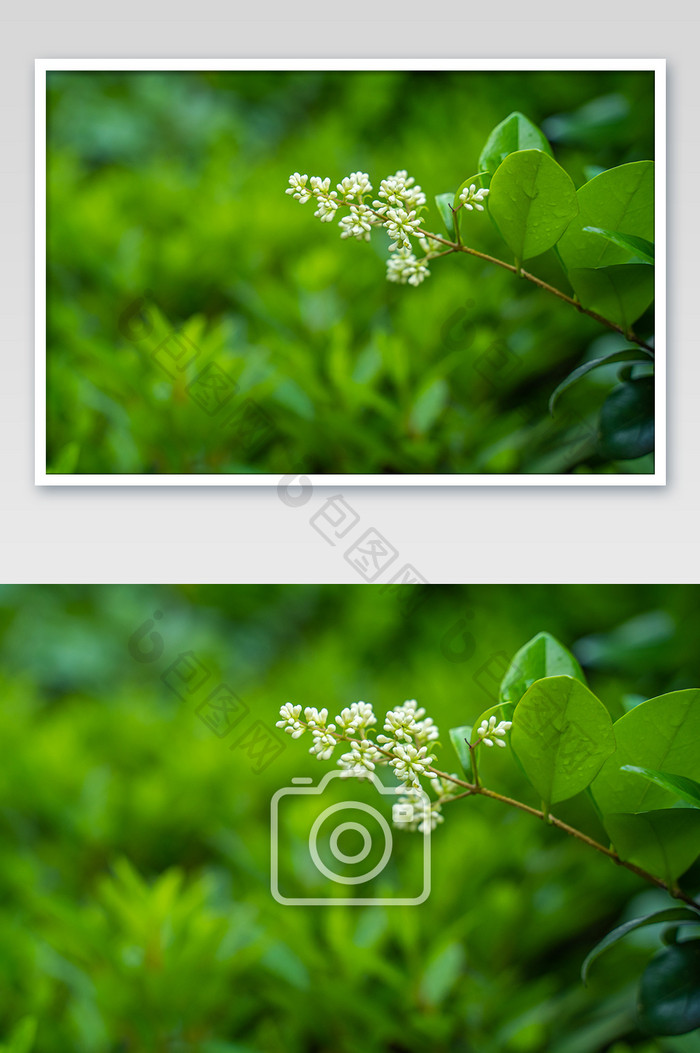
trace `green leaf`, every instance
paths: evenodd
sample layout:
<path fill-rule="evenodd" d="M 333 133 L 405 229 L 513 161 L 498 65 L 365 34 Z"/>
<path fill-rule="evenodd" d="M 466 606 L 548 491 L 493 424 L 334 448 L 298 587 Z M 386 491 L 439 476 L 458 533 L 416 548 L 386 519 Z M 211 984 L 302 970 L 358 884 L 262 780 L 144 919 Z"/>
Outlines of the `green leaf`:
<path fill-rule="evenodd" d="M 624 765 L 623 770 L 635 773 L 668 790 L 696 808 L 700 808 L 700 783 L 688 777 L 675 775 L 665 772 L 632 765 Z"/>
<path fill-rule="evenodd" d="M 502 163 L 493 176 L 488 199 L 489 210 L 503 237 L 519 262 L 541 254 L 558 242 L 565 230 L 579 210 L 574 184 L 566 172 L 548 155 L 538 150 L 526 150 L 510 154 Z"/>
<path fill-rule="evenodd" d="M 506 157 L 513 152 L 535 149 L 540 150 L 551 156 L 552 152 L 549 142 L 539 128 L 521 113 L 516 111 L 509 115 L 492 130 L 481 152 L 479 163 L 479 170 L 493 174 Z"/>
<path fill-rule="evenodd" d="M 689 689 L 669 693 L 648 700 L 636 706 L 617 720 L 614 726 L 616 751 L 605 763 L 592 785 L 592 791 L 602 813 L 637 812 L 670 807 L 675 803 L 676 794 L 622 769 L 628 764 L 695 778 L 700 770 L 697 745 L 700 735 L 700 689 Z"/>
<path fill-rule="evenodd" d="M 615 750 L 612 721 L 606 708 L 585 685 L 569 676 L 555 676 L 534 682 L 515 708 L 511 733 L 512 745 L 529 779 L 543 800 L 546 810 L 552 804 L 569 798 L 584 790 L 592 781 L 605 761 Z"/>
<path fill-rule="evenodd" d="M 575 657 L 549 633 L 540 632 L 517 651 L 500 685 L 499 696 L 501 702 L 517 703 L 533 683 L 544 678 L 562 675 L 570 676 L 585 684 L 585 678 L 580 666 Z"/>
<path fill-rule="evenodd" d="M 465 725 L 450 729 L 449 736 L 463 770 L 469 779 L 473 777 L 470 751 L 468 746 L 472 733 L 472 725 Z"/>
<path fill-rule="evenodd" d="M 654 240 L 654 166 L 652 161 L 640 161 L 609 169 L 596 176 L 577 191 L 579 214 L 572 221 L 558 244 L 558 252 L 566 269 L 579 268 L 598 268 L 628 263 L 631 257 L 631 251 L 584 229 L 589 226 L 633 236 L 650 241 Z"/>
<path fill-rule="evenodd" d="M 662 949 L 651 961 L 643 973 L 639 990 L 638 1014 L 641 1026 L 649 1033 L 657 1035 L 673 1035 L 684 1034 L 700 1027 L 700 940 L 689 940 Z"/>
<path fill-rule="evenodd" d="M 488 722 L 491 716 L 496 717 L 497 722 L 504 721 L 512 721 L 515 706 L 515 702 L 500 702 L 481 713 L 481 714 L 474 723 L 470 740 L 473 744 L 478 737 L 478 728 L 485 719 Z"/>
<path fill-rule="evenodd" d="M 640 866 L 673 885 L 700 854 L 700 811 L 692 808 L 667 808 L 633 813 L 606 813 L 603 818 L 605 828 L 619 856 L 624 860 Z"/>
<path fill-rule="evenodd" d="M 48 466 L 47 470 L 47 474 L 75 474 L 81 451 L 80 443 L 74 440 L 61 447 L 52 465 Z"/>
<path fill-rule="evenodd" d="M 410 415 L 410 425 L 416 433 L 423 434 L 431 428 L 445 407 L 449 396 L 449 388 L 447 382 L 440 376 L 433 381 L 419 393 L 413 405 Z"/>
<path fill-rule="evenodd" d="M 37 1021 L 35 1017 L 26 1016 L 17 1023 L 11 1033 L 7 1045 L 4 1047 L 8 1053 L 29 1053 L 34 1047 L 37 1028 Z"/>
<path fill-rule="evenodd" d="M 454 217 L 451 206 L 453 205 L 456 195 L 450 192 L 447 192 L 436 195 L 435 200 L 438 210 L 445 226 L 447 232 L 450 237 L 455 237 L 455 230 Z"/>
<path fill-rule="evenodd" d="M 700 924 L 700 914 L 687 907 L 679 907 L 677 908 L 669 908 L 639 918 L 633 919 L 617 927 L 607 934 L 589 953 L 583 963 L 581 970 L 581 979 L 585 985 L 591 966 L 606 950 L 632 931 L 652 925 L 672 922 Z"/>
<path fill-rule="evenodd" d="M 592 226 L 585 226 L 583 231 L 597 234 L 616 245 L 627 250 L 644 262 L 653 265 L 655 261 L 655 247 L 653 243 L 643 238 L 611 231 Z"/>
<path fill-rule="evenodd" d="M 602 366 L 624 361 L 634 365 L 646 364 L 654 359 L 651 355 L 640 357 L 647 354 L 640 349 L 631 348 L 609 353 L 599 358 L 588 361 L 575 369 L 559 384 L 550 397 L 549 410 L 553 416 L 555 406 L 561 394 L 588 373 Z"/>
<path fill-rule="evenodd" d="M 568 271 L 568 278 L 582 306 L 602 315 L 628 331 L 654 300 L 655 286 L 653 269 L 645 265 L 628 263 L 595 269 L 591 268 L 573 268 Z"/>
<path fill-rule="evenodd" d="M 649 376 L 619 384 L 610 394 L 602 407 L 599 426 L 600 432 L 599 446 L 602 453 L 612 459 L 634 459 L 654 450 L 654 379 Z"/>

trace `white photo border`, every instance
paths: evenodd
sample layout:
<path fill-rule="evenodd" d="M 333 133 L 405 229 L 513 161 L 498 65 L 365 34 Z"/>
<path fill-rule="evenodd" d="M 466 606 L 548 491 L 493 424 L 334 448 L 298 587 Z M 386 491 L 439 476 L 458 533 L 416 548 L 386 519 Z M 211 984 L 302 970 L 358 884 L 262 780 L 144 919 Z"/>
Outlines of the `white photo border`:
<path fill-rule="evenodd" d="M 67 58 L 35 59 L 35 485 L 70 486 L 276 486 L 281 478 L 275 474 L 48 474 L 46 468 L 46 73 L 56 71 L 158 70 L 163 71 L 292 71 L 420 70 L 443 71 L 594 71 L 601 70 L 652 71 L 655 75 L 655 312 L 655 347 L 658 351 L 655 373 L 655 472 L 647 475 L 437 474 L 320 474 L 304 476 L 314 486 L 348 487 L 353 486 L 664 486 L 666 480 L 666 59 L 396 59 L 325 59 L 311 58 L 267 59 Z"/>

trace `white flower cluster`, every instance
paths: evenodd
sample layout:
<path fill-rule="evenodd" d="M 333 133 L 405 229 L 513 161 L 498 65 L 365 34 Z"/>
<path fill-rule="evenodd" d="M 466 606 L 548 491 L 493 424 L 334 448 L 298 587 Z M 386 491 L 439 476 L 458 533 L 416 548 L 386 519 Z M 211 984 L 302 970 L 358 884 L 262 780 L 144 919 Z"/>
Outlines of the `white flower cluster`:
<path fill-rule="evenodd" d="M 370 241 L 372 227 L 384 227 L 392 238 L 387 273 L 388 280 L 401 284 L 419 285 L 430 273 L 425 262 L 435 250 L 420 234 L 420 212 L 424 210 L 427 198 L 422 189 L 404 169 L 381 181 L 378 198 L 370 203 L 366 200 L 373 192 L 368 173 L 354 172 L 347 176 L 332 191 L 330 179 L 293 173 L 289 178 L 287 193 L 303 204 L 313 197 L 317 205 L 314 215 L 323 222 L 331 222 L 340 207 L 347 207 L 348 213 L 339 219 L 340 235 L 342 239 L 354 238 L 361 241 Z M 418 238 L 426 256 L 420 260 L 413 253 L 411 238 Z"/>
<path fill-rule="evenodd" d="M 505 737 L 506 733 L 512 726 L 512 721 L 501 721 L 497 723 L 495 716 L 492 715 L 488 720 L 483 720 L 477 731 L 478 738 L 476 742 L 481 743 L 491 748 L 494 744 L 500 747 L 506 747 Z"/>
<path fill-rule="evenodd" d="M 371 704 L 362 701 L 354 703 L 337 715 L 332 723 L 328 723 L 328 710 L 305 707 L 303 721 L 301 717 L 301 707 L 286 703 L 281 707 L 278 725 L 296 739 L 308 729 L 314 739 L 309 751 L 321 760 L 330 759 L 339 740 L 349 742 L 351 748 L 337 761 L 340 767 L 349 772 L 356 772 L 360 769 L 371 772 L 379 765 L 390 765 L 399 779 L 409 785 L 419 786 L 419 778 L 427 772 L 435 759 L 429 752 L 428 744 L 438 738 L 439 731 L 431 718 L 426 717 L 424 708 L 419 708 L 415 700 L 409 700 L 387 713 L 384 725 L 385 734 L 377 736 L 376 741 L 368 737 L 368 730 L 378 723 Z"/>
<path fill-rule="evenodd" d="M 399 798 L 399 802 L 411 809 L 411 818 L 393 822 L 397 828 L 424 833 L 431 832 L 440 824 L 444 822 L 444 817 L 442 813 L 442 805 L 454 797 L 459 791 L 459 786 L 447 779 L 433 774 L 430 779 L 431 786 L 437 798 L 428 805 L 420 789 L 410 785 Z M 455 774 L 450 778 L 457 779 Z"/>
<path fill-rule="evenodd" d="M 464 188 L 459 197 L 460 206 L 464 206 L 469 211 L 475 209 L 478 211 L 485 211 L 482 202 L 490 192 L 488 189 L 477 189 L 475 183 L 469 186 Z"/>

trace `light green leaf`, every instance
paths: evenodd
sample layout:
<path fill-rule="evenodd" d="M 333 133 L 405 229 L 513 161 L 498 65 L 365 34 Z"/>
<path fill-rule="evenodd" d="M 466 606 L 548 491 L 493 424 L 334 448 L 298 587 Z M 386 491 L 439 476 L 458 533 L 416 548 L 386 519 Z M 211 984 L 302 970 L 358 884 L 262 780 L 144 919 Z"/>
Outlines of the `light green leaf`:
<path fill-rule="evenodd" d="M 431 428 L 445 407 L 449 396 L 449 388 L 447 382 L 441 377 L 436 379 L 420 392 L 415 401 L 411 410 L 410 419 L 411 426 L 416 433 L 423 434 Z"/>
<path fill-rule="evenodd" d="M 445 192 L 435 196 L 435 202 L 448 234 L 451 238 L 455 236 L 455 230 L 454 217 L 451 206 L 453 205 L 456 195 L 451 192 Z"/>
<path fill-rule="evenodd" d="M 632 264 L 627 263 L 597 269 L 589 268 L 573 268 L 568 271 L 568 278 L 582 306 L 602 315 L 628 331 L 655 299 L 654 269 L 640 263 Z"/>
<path fill-rule="evenodd" d="M 472 733 L 472 725 L 465 725 L 450 729 L 449 736 L 463 770 L 469 780 L 473 776 L 470 751 L 468 746 Z"/>
<path fill-rule="evenodd" d="M 548 677 L 564 675 L 572 677 L 585 684 L 585 678 L 580 666 L 575 657 L 549 633 L 540 632 L 517 651 L 500 685 L 499 696 L 501 702 L 518 703 L 526 691 L 535 681 Z"/>
<path fill-rule="evenodd" d="M 643 238 L 611 231 L 593 226 L 585 226 L 583 231 L 597 234 L 616 245 L 627 250 L 644 262 L 653 265 L 655 261 L 655 247 L 653 243 Z"/>
<path fill-rule="evenodd" d="M 632 348 L 609 353 L 599 358 L 588 361 L 575 369 L 559 384 L 550 397 L 549 410 L 553 416 L 555 406 L 561 394 L 588 373 L 602 366 L 624 361 L 634 365 L 640 365 L 653 361 L 653 357 L 640 349 Z"/>
<path fill-rule="evenodd" d="M 578 211 L 578 204 L 574 185 L 567 173 L 548 155 L 538 150 L 526 150 L 510 154 L 497 169 L 492 179 L 488 201 L 489 210 L 503 237 L 519 262 L 541 254 L 556 244 Z"/>
<path fill-rule="evenodd" d="M 695 808 L 700 808 L 700 783 L 687 777 L 674 775 L 666 772 L 630 765 L 624 765 L 623 770 L 633 772 L 675 794 Z"/>
<path fill-rule="evenodd" d="M 535 682 L 527 691 L 516 707 L 511 732 L 511 743 L 527 775 L 548 809 L 552 804 L 569 798 L 586 789 L 615 748 L 612 720 L 606 708 L 586 686 L 569 676 L 554 676 Z"/>
<path fill-rule="evenodd" d="M 540 150 L 551 156 L 552 152 L 549 142 L 539 128 L 521 113 L 516 111 L 509 115 L 492 130 L 481 152 L 479 163 L 479 170 L 493 174 L 505 158 L 513 152 L 534 149 Z"/>
<path fill-rule="evenodd" d="M 633 919 L 617 927 L 606 935 L 589 953 L 583 963 L 581 970 L 581 980 L 586 984 L 590 968 L 602 953 L 629 933 L 652 925 L 673 922 L 677 924 L 689 923 L 700 924 L 700 913 L 686 907 L 669 908 L 639 918 Z"/>
<path fill-rule="evenodd" d="M 606 813 L 603 818 L 605 828 L 619 856 L 626 861 L 634 863 L 673 885 L 700 854 L 700 811 L 692 808 L 667 808 L 633 813 Z"/>
<path fill-rule="evenodd" d="M 609 169 L 596 176 L 577 191 L 579 215 L 572 221 L 558 244 L 558 252 L 566 269 L 577 268 L 597 268 L 628 263 L 631 257 L 631 251 L 584 229 L 589 226 L 642 238 L 650 242 L 654 240 L 654 166 L 652 161 L 640 161 Z"/>
<path fill-rule="evenodd" d="M 655 426 L 654 413 L 654 380 L 649 376 L 619 384 L 608 396 L 601 410 L 599 447 L 603 454 L 612 459 L 633 459 L 653 451 Z"/>
<path fill-rule="evenodd" d="M 640 779 L 636 774 L 622 770 L 624 765 L 633 765 L 695 778 L 700 774 L 700 756 L 698 752 L 700 737 L 700 689 L 689 689 L 664 694 L 641 703 L 618 719 L 614 726 L 616 751 L 605 763 L 592 785 L 592 791 L 602 813 L 636 812 L 671 807 L 676 801 L 675 794 L 651 782 Z"/>
<path fill-rule="evenodd" d="M 455 942 L 449 944 L 428 962 L 420 982 L 420 992 L 423 999 L 431 1006 L 440 1005 L 451 991 L 464 969 L 465 959 L 464 950 L 460 943 Z"/>
<path fill-rule="evenodd" d="M 641 1026 L 648 1033 L 655 1035 L 676 1035 L 685 1034 L 700 1027 L 700 940 L 688 940 L 662 949 L 651 961 L 643 973 L 639 991 L 638 1013 Z"/>

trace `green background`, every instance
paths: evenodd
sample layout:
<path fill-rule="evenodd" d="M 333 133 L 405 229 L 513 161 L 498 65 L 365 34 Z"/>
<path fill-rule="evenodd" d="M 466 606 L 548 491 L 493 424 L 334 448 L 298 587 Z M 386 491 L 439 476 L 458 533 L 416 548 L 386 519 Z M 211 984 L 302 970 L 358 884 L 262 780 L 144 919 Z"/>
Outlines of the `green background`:
<path fill-rule="evenodd" d="M 370 244 L 340 240 L 336 223 L 322 224 L 284 193 L 290 172 L 329 175 L 333 185 L 352 170 L 367 170 L 377 191 L 381 178 L 405 167 L 424 188 L 431 208 L 426 226 L 442 232 L 433 195 L 454 190 L 477 169 L 479 154 L 492 127 L 517 108 L 546 130 L 558 159 L 579 187 L 588 179 L 587 166 L 607 167 L 653 157 L 653 74 L 642 72 L 73 72 L 48 73 L 47 457 L 49 470 L 60 473 L 478 473 L 651 472 L 651 456 L 628 462 L 606 462 L 595 453 L 595 421 L 619 367 L 600 370 L 567 393 L 553 422 L 546 407 L 553 388 L 579 363 L 627 344 L 557 300 L 489 264 L 462 256 L 433 262 L 432 276 L 417 289 L 385 281 L 388 236 L 378 231 Z M 214 416 L 194 401 L 186 386 L 204 363 L 215 363 L 239 389 Z M 169 377 L 158 365 L 159 348 L 176 331 L 200 353 L 190 373 Z M 473 213 L 462 220 L 466 240 L 487 253 L 509 257 L 486 213 Z M 567 291 L 566 280 L 552 250 L 530 263 L 529 270 Z M 646 315 L 636 329 L 649 337 L 654 323 Z"/>
<path fill-rule="evenodd" d="M 432 897 L 421 907 L 294 908 L 277 905 L 269 891 L 269 808 L 272 794 L 298 775 L 318 777 L 329 768 L 306 753 L 307 742 L 282 737 L 286 749 L 259 775 L 243 748 L 229 749 L 239 731 L 220 740 L 195 712 L 200 699 L 218 682 L 229 684 L 249 709 L 243 729 L 258 721 L 271 728 L 283 701 L 329 708 L 332 714 L 358 698 L 373 702 L 377 713 L 415 697 L 440 726 L 445 769 L 458 770 L 446 733 L 450 726 L 472 722 L 491 702 L 506 659 L 540 629 L 574 647 L 593 689 L 616 718 L 631 699 L 700 685 L 700 610 L 697 586 L 432 586 L 423 592 L 374 586 L 120 586 L 5 586 L 0 593 L 0 742 L 0 1039 L 28 1014 L 38 1020 L 37 1053 L 159 1051 L 217 1053 L 448 1053 L 699 1053 L 700 1035 L 649 1041 L 635 1024 L 635 981 L 659 940 L 655 930 L 642 930 L 600 958 L 585 989 L 578 978 L 583 957 L 611 926 L 668 902 L 661 894 L 554 829 L 487 799 L 454 802 L 434 836 Z M 540 806 L 507 750 L 492 750 L 480 765 L 486 783 Z M 203 694 L 181 701 L 161 677 L 187 651 L 210 672 Z M 604 836 L 584 795 L 555 807 L 555 814 L 599 838 Z M 152 643 L 133 634 L 157 631 L 152 661 L 136 660 Z M 698 871 L 683 879 L 686 889 L 698 887 Z"/>

